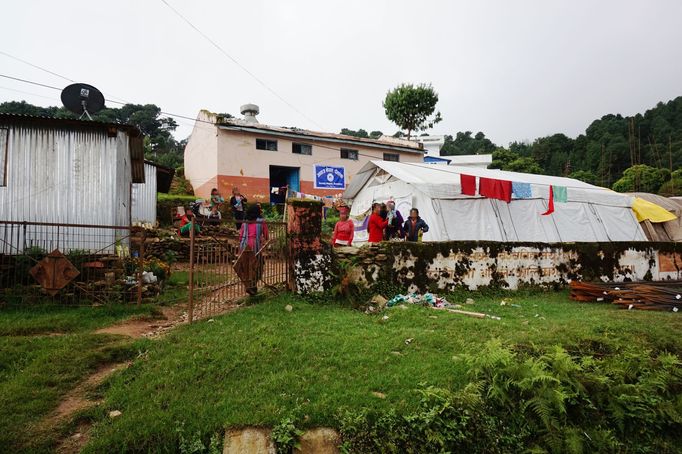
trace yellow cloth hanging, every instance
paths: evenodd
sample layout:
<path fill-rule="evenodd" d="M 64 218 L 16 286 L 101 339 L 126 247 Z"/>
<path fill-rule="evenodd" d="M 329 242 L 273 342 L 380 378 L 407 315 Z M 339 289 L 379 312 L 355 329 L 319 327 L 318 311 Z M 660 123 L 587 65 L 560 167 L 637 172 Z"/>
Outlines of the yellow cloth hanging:
<path fill-rule="evenodd" d="M 635 212 L 638 223 L 647 220 L 653 223 L 668 222 L 677 219 L 677 217 L 669 211 L 658 205 L 638 197 L 633 200 L 632 209 Z"/>

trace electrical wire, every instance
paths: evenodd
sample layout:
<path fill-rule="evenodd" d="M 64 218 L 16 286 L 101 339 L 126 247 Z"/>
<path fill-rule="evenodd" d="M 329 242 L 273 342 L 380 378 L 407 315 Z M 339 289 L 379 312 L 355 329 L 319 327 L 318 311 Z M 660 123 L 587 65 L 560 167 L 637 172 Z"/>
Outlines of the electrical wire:
<path fill-rule="evenodd" d="M 30 66 L 50 74 L 71 82 L 75 82 L 74 80 L 62 75 L 40 66 L 10 54 L 4 51 L 0 50 L 0 54 L 4 55 L 10 58 Z"/>
<path fill-rule="evenodd" d="M 217 127 L 216 123 L 209 121 L 164 111 L 159 113 L 169 116 L 211 125 L 213 127 Z M 61 90 L 60 88 L 3 74 L 0 75 L 2 77 L 34 85 L 57 90 Z M 320 144 L 310 139 L 303 138 L 296 142 L 334 151 L 338 151 L 341 149 Z M 590 188 L 566 186 L 567 188 L 587 190 L 604 190 L 604 188 L 597 187 L 595 188 Z M 358 156 L 366 157 L 374 160 L 378 160 L 377 156 L 360 153 L 358 149 Z M 443 169 L 439 169 L 438 166 L 432 166 L 433 170 L 445 172 L 451 175 L 455 173 L 451 171 Z M 331 157 L 319 161 L 313 162 L 313 165 L 337 159 L 336 157 Z M 535 185 L 548 187 L 553 185 L 542 183 L 530 183 Z M 423 168 L 419 163 L 406 162 L 406 164 Z M 205 183 L 216 177 L 213 176 L 198 183 Z M 108 100 L 113 103 L 123 105 L 126 103 L 116 101 Z"/>
<path fill-rule="evenodd" d="M 274 95 L 281 101 L 304 118 L 323 130 L 325 128 L 308 116 L 269 86 L 261 79 L 226 51 L 218 44 L 183 15 L 165 0 L 159 0 L 164 4 L 175 14 L 220 52 L 243 71 L 251 77 L 258 83 Z"/>

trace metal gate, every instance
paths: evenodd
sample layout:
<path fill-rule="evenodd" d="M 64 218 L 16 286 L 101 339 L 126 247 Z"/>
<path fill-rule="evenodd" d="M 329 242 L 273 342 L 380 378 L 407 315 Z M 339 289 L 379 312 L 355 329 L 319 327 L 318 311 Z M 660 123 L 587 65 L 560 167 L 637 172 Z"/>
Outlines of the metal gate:
<path fill-rule="evenodd" d="M 245 253 L 240 246 L 240 233 L 224 235 L 195 235 L 193 228 L 190 233 L 189 303 L 188 310 L 188 318 L 190 322 L 220 314 L 238 305 L 239 301 L 249 296 L 250 287 L 261 289 L 266 288 L 276 292 L 286 288 L 289 283 L 289 262 L 287 228 L 286 222 L 244 221 L 247 226 L 251 224 L 260 224 L 262 233 L 260 251 L 253 251 L 256 259 L 248 267 L 252 277 L 251 283 L 240 276 L 239 267 Z"/>

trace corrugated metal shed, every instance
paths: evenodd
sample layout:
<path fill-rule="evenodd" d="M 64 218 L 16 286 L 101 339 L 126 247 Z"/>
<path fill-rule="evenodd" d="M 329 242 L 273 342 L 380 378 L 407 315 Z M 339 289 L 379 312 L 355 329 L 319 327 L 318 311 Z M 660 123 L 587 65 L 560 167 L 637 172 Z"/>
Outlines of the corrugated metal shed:
<path fill-rule="evenodd" d="M 144 176 L 143 160 L 134 159 L 135 152 L 131 149 L 131 139 L 140 137 L 139 129 L 131 126 L 73 120 L 0 114 L 0 129 L 4 130 L 6 141 L 0 144 L 0 153 L 5 153 L 4 171 L 6 176 L 0 187 L 0 220 L 40 222 L 63 224 L 84 224 L 126 226 L 130 225 L 131 203 L 131 187 L 135 167 L 141 167 L 142 171 L 137 171 L 138 180 Z M 62 229 L 62 247 L 88 249 L 113 243 L 120 234 L 113 230 L 74 232 Z M 41 236 L 39 229 L 34 229 L 31 241 L 49 248 L 47 233 Z M 19 249 L 25 247 L 29 239 L 21 237 L 13 241 Z M 79 244 L 68 245 L 68 237 L 78 237 Z"/>
<path fill-rule="evenodd" d="M 157 167 L 149 163 L 144 163 L 144 172 L 146 176 L 146 183 L 134 183 L 132 186 L 132 210 L 131 217 L 133 223 L 150 223 L 154 224 L 156 221 L 157 182 Z"/>

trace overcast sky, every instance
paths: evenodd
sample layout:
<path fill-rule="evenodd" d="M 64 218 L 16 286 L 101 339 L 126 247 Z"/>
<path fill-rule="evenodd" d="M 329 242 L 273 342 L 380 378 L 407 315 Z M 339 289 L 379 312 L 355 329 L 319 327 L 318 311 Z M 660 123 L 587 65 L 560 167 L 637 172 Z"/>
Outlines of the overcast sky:
<path fill-rule="evenodd" d="M 238 115 L 241 103 L 258 103 L 261 123 L 338 132 L 343 127 L 394 132 L 398 129 L 386 119 L 381 104 L 387 90 L 402 82 L 432 83 L 440 95 L 439 108 L 444 119 L 432 132 L 482 131 L 498 144 L 561 132 L 573 137 L 584 131 L 591 121 L 608 113 L 634 114 L 682 94 L 682 0 L 460 1 L 328 1 L 206 1 L 166 0 L 288 103 L 282 101 L 217 50 L 159 0 L 78 1 L 24 0 L 4 4 L 0 32 L 0 50 L 75 80 L 93 84 L 109 96 L 137 103 L 155 103 L 166 111 L 194 117 L 201 108 Z M 59 92 L 0 78 L 0 101 L 25 99 L 39 105 L 60 105 Z M 0 54 L 0 73 L 63 87 L 69 82 Z M 183 138 L 190 133 L 192 122 L 183 120 L 176 136 Z"/>

